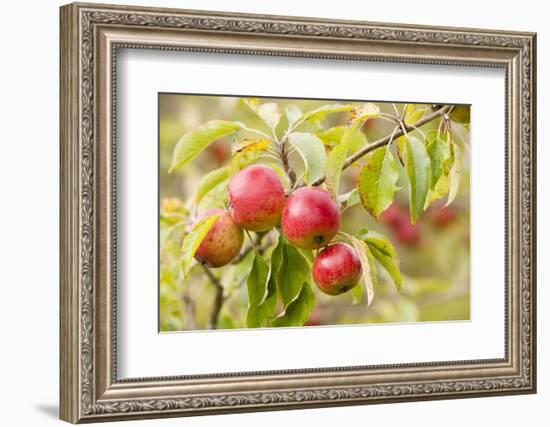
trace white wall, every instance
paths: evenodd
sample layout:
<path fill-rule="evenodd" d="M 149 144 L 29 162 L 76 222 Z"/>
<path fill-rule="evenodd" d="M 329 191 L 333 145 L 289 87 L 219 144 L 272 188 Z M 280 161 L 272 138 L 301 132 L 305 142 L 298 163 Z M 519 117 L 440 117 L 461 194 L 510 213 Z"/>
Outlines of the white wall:
<path fill-rule="evenodd" d="M 58 376 L 58 106 L 58 7 L 61 3 L 56 0 L 30 1 L 6 2 L 2 5 L 0 85 L 0 255 L 0 317 L 2 328 L 2 343 L 0 353 L 0 396 L 2 425 L 44 426 L 57 424 Z M 550 126 L 545 119 L 550 113 L 548 78 L 550 74 L 550 34 L 543 2 L 533 0 L 489 2 L 456 0 L 447 3 L 440 0 L 373 2 L 347 0 L 329 1 L 281 0 L 266 2 L 238 0 L 139 1 L 133 0 L 134 4 L 189 8 L 380 21 L 538 31 L 538 57 L 539 219 L 538 229 L 539 259 L 539 327 L 539 394 L 535 395 L 309 410 L 261 413 L 155 421 L 128 422 L 123 425 L 172 425 L 203 426 L 226 425 L 255 426 L 308 425 L 325 426 L 349 424 L 428 426 L 436 425 L 457 426 L 480 425 L 484 422 L 499 426 L 526 425 L 542 425 L 548 414 L 550 378 L 546 363 L 550 356 L 550 338 L 545 327 L 550 320 L 548 283 L 550 270 L 545 261 L 550 245 L 542 236 L 550 236 L 547 218 L 550 214 L 549 198 L 546 189 L 550 179 L 550 168 L 543 167 L 542 162 L 550 156 L 550 149 L 546 143 Z"/>

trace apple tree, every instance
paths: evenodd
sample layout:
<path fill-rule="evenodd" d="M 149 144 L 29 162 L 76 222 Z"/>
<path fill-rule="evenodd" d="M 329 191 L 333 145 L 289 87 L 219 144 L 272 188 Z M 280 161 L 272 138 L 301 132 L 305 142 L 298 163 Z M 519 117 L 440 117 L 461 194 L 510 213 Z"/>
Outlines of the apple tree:
<path fill-rule="evenodd" d="M 224 137 L 232 137 L 230 162 L 204 175 L 187 206 L 176 200 L 166 200 L 161 208 L 161 244 L 177 245 L 179 269 L 176 273 L 184 282 L 194 269 L 201 269 L 215 289 L 210 306 L 208 324 L 210 328 L 222 327 L 220 316 L 225 302 L 234 295 L 246 295 L 246 310 L 235 323 L 245 327 L 301 326 L 306 322 L 315 306 L 318 293 L 334 296 L 349 292 L 356 304 L 365 301 L 365 311 L 374 300 L 380 268 L 385 270 L 399 290 L 402 281 L 397 252 L 388 237 L 363 227 L 354 233 L 343 233 L 340 223 L 342 211 L 360 203 L 367 214 L 376 220 L 390 214 L 396 191 L 408 191 L 410 221 L 413 225 L 435 200 L 445 199 L 447 205 L 453 202 L 460 184 L 463 147 L 453 125 L 461 121 L 470 109 L 462 106 L 406 104 L 400 108 L 394 105 L 394 114 L 383 113 L 374 103 L 328 103 L 305 113 L 292 104 L 283 109 L 276 102 L 245 98 L 244 102 L 263 124 L 255 127 L 239 121 L 212 120 L 181 136 L 173 151 L 170 172 L 183 170 L 209 146 Z M 362 128 L 372 119 L 385 120 L 392 124 L 392 132 L 374 141 L 367 141 Z M 358 165 L 360 170 L 355 189 L 344 193 L 339 190 L 343 170 Z M 239 270 L 244 280 L 231 286 L 224 283 L 224 269 Z M 335 114 L 347 117 L 343 124 L 331 127 L 325 125 L 327 116 Z M 209 196 L 217 200 L 217 207 L 201 211 L 201 202 Z M 421 128 L 428 123 L 437 123 L 436 129 L 425 131 Z M 183 300 L 193 309 L 191 297 L 184 292 Z M 188 327 L 197 327 L 191 320 Z"/>

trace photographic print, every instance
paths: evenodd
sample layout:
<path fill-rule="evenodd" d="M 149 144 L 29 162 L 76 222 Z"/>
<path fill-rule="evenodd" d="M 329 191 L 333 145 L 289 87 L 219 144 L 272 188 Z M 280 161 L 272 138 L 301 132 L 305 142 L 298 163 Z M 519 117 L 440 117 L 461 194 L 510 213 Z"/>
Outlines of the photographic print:
<path fill-rule="evenodd" d="M 60 418 L 73 423 L 204 415 L 536 393 L 536 301 L 536 33 L 521 32 L 142 7 L 74 3 L 60 8 L 60 361 Z M 210 357 L 222 347 L 224 357 Z"/>
<path fill-rule="evenodd" d="M 194 330 L 289 327 L 465 320 L 470 320 L 470 229 L 469 152 L 470 106 L 350 100 L 292 99 L 161 93 L 159 97 L 159 314 L 161 332 Z"/>

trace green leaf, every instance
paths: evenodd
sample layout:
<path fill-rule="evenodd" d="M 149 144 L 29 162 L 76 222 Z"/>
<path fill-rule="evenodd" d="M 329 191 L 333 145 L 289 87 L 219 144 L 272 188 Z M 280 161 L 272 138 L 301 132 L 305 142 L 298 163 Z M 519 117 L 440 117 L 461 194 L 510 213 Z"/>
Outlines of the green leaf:
<path fill-rule="evenodd" d="M 453 163 L 450 173 L 449 194 L 448 199 L 445 205 L 446 206 L 450 205 L 454 200 L 458 192 L 461 177 L 462 167 L 462 156 L 460 147 L 455 143 L 453 141 L 452 145 Z"/>
<path fill-rule="evenodd" d="M 252 266 L 247 281 L 249 304 L 249 314 L 251 308 L 255 308 L 263 301 L 266 296 L 270 274 L 270 267 L 263 257 L 256 252 L 255 255 Z"/>
<path fill-rule="evenodd" d="M 380 111 L 379 107 L 375 104 L 371 103 L 367 103 L 354 109 L 350 120 L 350 124 L 353 124 L 357 122 L 363 122 L 371 118 L 374 118 L 379 116 Z"/>
<path fill-rule="evenodd" d="M 325 174 L 326 178 L 325 184 L 329 193 L 334 200 L 337 200 L 339 184 L 341 178 L 343 167 L 351 145 L 356 139 L 356 134 L 363 134 L 360 130 L 362 122 L 357 122 L 357 124 L 352 125 L 343 132 L 340 144 L 333 148 L 329 154 L 326 164 L 326 170 Z"/>
<path fill-rule="evenodd" d="M 310 269 L 314 261 L 314 253 L 312 249 L 298 248 L 296 248 L 298 251 L 302 256 L 308 263 Z"/>
<path fill-rule="evenodd" d="M 197 204 L 201 201 L 203 197 L 209 193 L 210 191 L 229 178 L 229 167 L 224 167 L 215 169 L 203 176 L 203 177 L 199 183 L 195 196 L 194 203 Z"/>
<path fill-rule="evenodd" d="M 277 277 L 277 284 L 283 305 L 286 307 L 298 294 L 303 284 L 308 278 L 310 271 L 310 266 L 308 262 L 296 248 L 289 244 L 285 244 L 284 247 L 281 265 Z"/>
<path fill-rule="evenodd" d="M 394 282 L 398 290 L 400 290 L 402 285 L 402 279 L 401 275 L 396 259 L 379 250 L 377 246 L 367 243 L 372 254 L 384 268 L 388 273 Z"/>
<path fill-rule="evenodd" d="M 423 212 L 427 197 L 431 179 L 430 160 L 425 146 L 423 142 L 417 138 L 409 134 L 406 139 L 405 150 L 406 155 L 405 164 L 406 170 L 409 180 L 409 196 L 411 221 L 413 225 Z"/>
<path fill-rule="evenodd" d="M 433 190 L 430 190 L 429 197 L 427 202 L 428 204 L 443 197 L 449 192 L 450 180 L 449 174 L 448 172 L 440 177 Z"/>
<path fill-rule="evenodd" d="M 343 134 L 347 130 L 347 126 L 342 125 L 319 131 L 316 134 L 321 140 L 325 145 L 331 147 L 340 144 Z"/>
<path fill-rule="evenodd" d="M 407 104 L 405 107 L 405 124 L 409 125 L 413 124 L 417 121 L 424 115 L 427 110 L 425 105 L 419 104 Z"/>
<path fill-rule="evenodd" d="M 440 137 L 436 136 L 430 141 L 427 147 L 427 151 L 430 158 L 431 166 L 431 178 L 430 189 L 434 190 L 440 178 L 449 171 L 449 165 L 451 158 L 451 152 L 448 143 Z"/>
<path fill-rule="evenodd" d="M 424 115 L 427 110 L 422 104 L 407 104 L 405 107 L 405 115 L 404 124 L 409 125 L 413 124 L 416 122 Z M 402 136 L 396 139 L 397 152 L 400 160 L 403 165 L 405 162 L 405 148 L 406 136 Z"/>
<path fill-rule="evenodd" d="M 276 128 L 281 118 L 281 113 L 277 104 L 273 102 L 261 103 L 261 105 L 257 99 L 245 99 L 244 101 L 249 108 L 257 114 L 266 124 L 272 130 Z"/>
<path fill-rule="evenodd" d="M 300 132 L 294 132 L 289 135 L 289 141 L 295 148 L 303 159 L 305 167 L 305 176 L 306 184 L 310 185 L 323 176 L 327 160 L 326 152 L 323 144 L 319 138 L 313 134 Z"/>
<path fill-rule="evenodd" d="M 269 267 L 264 259 L 256 252 L 253 265 L 247 281 L 249 300 L 249 305 L 247 313 L 247 327 L 260 327 L 269 326 L 271 319 L 273 318 L 276 306 L 276 277 L 281 267 L 285 245 L 284 238 L 280 235 L 278 243 L 272 253 Z"/>
<path fill-rule="evenodd" d="M 308 281 L 303 283 L 303 284 L 298 295 L 286 306 L 283 313 L 273 320 L 272 326 L 280 327 L 303 326 L 308 319 L 314 307 L 315 297 L 310 285 Z"/>
<path fill-rule="evenodd" d="M 285 108 L 285 113 L 288 123 L 288 128 L 292 127 L 303 114 L 299 107 L 298 107 L 294 105 L 289 105 L 289 106 Z"/>
<path fill-rule="evenodd" d="M 271 318 L 274 314 L 276 303 L 276 290 L 274 282 L 271 278 L 271 274 L 270 267 L 266 261 L 256 252 L 252 268 L 247 280 L 247 285 L 249 300 L 249 304 L 246 317 L 246 323 L 249 328 L 263 327 L 268 326 Z"/>
<path fill-rule="evenodd" d="M 405 165 L 405 146 L 406 140 L 405 136 L 404 136 L 397 138 L 395 141 L 397 154 L 400 161 L 402 165 Z"/>
<path fill-rule="evenodd" d="M 326 146 L 331 147 L 338 145 L 341 143 L 345 132 L 351 128 L 342 125 L 330 128 L 325 131 L 320 131 L 316 133 L 316 134 Z M 354 132 L 349 143 L 349 151 L 354 152 L 358 150 L 364 146 L 367 142 L 364 132 Z"/>
<path fill-rule="evenodd" d="M 366 243 L 372 254 L 389 274 L 395 283 L 398 289 L 400 289 L 402 284 L 401 274 L 398 267 L 397 254 L 391 242 L 383 235 L 374 231 L 362 230 L 356 235 L 359 239 Z"/>
<path fill-rule="evenodd" d="M 363 287 L 360 283 L 356 285 L 351 289 L 351 293 L 353 298 L 353 304 L 359 304 L 362 302 L 364 290 L 363 291 Z"/>
<path fill-rule="evenodd" d="M 375 231 L 369 231 L 363 230 L 359 232 L 357 237 L 365 242 L 370 246 L 376 247 L 379 251 L 388 256 L 394 258 L 398 255 L 397 254 L 391 242 L 382 234 Z"/>
<path fill-rule="evenodd" d="M 374 297 L 374 288 L 377 282 L 377 278 L 376 267 L 374 262 L 374 258 L 367 244 L 355 237 L 350 235 L 346 235 L 347 239 L 357 252 L 361 263 L 363 273 L 362 277 L 365 284 L 365 288 L 367 296 L 367 304 L 370 305 Z"/>
<path fill-rule="evenodd" d="M 337 199 L 343 209 L 347 209 L 352 207 L 356 205 L 361 202 L 360 197 L 357 188 L 354 188 L 354 189 L 344 194 L 339 195 Z"/>
<path fill-rule="evenodd" d="M 368 158 L 366 164 L 362 169 L 359 177 L 358 188 L 362 203 L 365 208 L 370 214 L 376 218 L 385 210 L 390 206 L 393 201 L 395 192 L 398 188 L 396 184 L 399 177 L 399 173 L 393 155 L 389 149 L 382 147 L 372 152 Z"/>
<path fill-rule="evenodd" d="M 222 137 L 242 129 L 243 125 L 237 122 L 224 121 L 220 120 L 212 120 L 203 125 L 195 130 L 183 135 L 176 145 L 173 152 L 172 161 L 169 171 L 170 173 L 182 167 L 195 157 L 210 144 L 216 140 Z"/>
<path fill-rule="evenodd" d="M 348 104 L 327 104 L 316 109 L 308 112 L 304 114 L 297 120 L 295 125 L 300 124 L 306 121 L 313 121 L 320 120 L 328 114 L 349 111 L 353 110 L 355 106 Z"/>
<path fill-rule="evenodd" d="M 219 217 L 219 214 L 215 214 L 206 217 L 200 220 L 184 238 L 181 247 L 181 262 L 183 277 L 186 278 L 189 274 L 194 256 L 201 243 Z"/>

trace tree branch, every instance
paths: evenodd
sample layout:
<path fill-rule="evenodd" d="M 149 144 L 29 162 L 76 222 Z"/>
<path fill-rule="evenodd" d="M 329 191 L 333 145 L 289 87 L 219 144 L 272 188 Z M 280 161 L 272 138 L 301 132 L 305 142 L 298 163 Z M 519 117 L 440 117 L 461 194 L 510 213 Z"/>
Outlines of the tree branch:
<path fill-rule="evenodd" d="M 418 120 L 416 123 L 408 125 L 404 124 L 402 127 L 392 134 L 378 140 L 370 144 L 347 158 L 342 168 L 345 169 L 370 152 L 387 144 L 392 140 L 404 135 L 405 131 L 412 131 L 416 128 L 428 123 L 437 118 L 445 115 L 451 107 L 447 105 L 440 108 L 434 112 Z M 321 184 L 327 179 L 324 175 L 323 177 L 314 182 L 313 185 L 317 186 Z"/>
<path fill-rule="evenodd" d="M 196 318 L 195 320 L 196 312 L 195 305 L 193 301 L 187 291 L 188 290 L 182 290 L 182 301 L 186 309 L 187 317 L 186 315 L 187 325 L 188 329 L 193 330 L 197 329 Z"/>
<path fill-rule="evenodd" d="M 215 295 L 209 319 L 209 325 L 210 329 L 216 329 L 217 327 L 219 315 L 222 307 L 223 299 L 223 294 L 224 290 L 219 280 L 205 264 L 201 264 L 206 274 L 215 288 Z"/>
<path fill-rule="evenodd" d="M 232 264 L 237 264 L 243 260 L 255 247 L 261 255 L 273 242 L 269 239 L 262 245 L 263 238 L 269 233 L 265 232 L 256 235 L 256 237 L 253 242 L 246 247 L 232 262 Z"/>
<path fill-rule="evenodd" d="M 291 187 L 293 187 L 296 181 L 296 174 L 292 167 L 290 165 L 289 161 L 288 154 L 285 147 L 286 144 L 281 142 L 280 145 L 280 156 L 283 167 L 285 172 L 289 179 Z"/>

